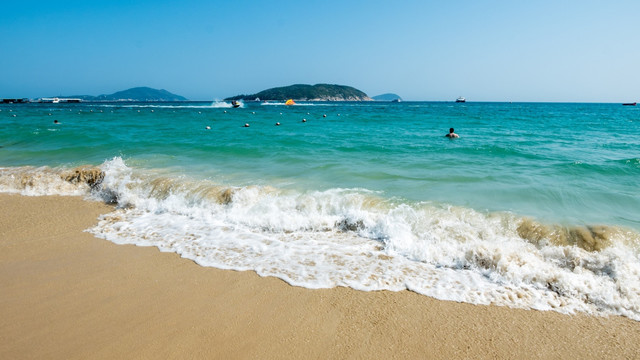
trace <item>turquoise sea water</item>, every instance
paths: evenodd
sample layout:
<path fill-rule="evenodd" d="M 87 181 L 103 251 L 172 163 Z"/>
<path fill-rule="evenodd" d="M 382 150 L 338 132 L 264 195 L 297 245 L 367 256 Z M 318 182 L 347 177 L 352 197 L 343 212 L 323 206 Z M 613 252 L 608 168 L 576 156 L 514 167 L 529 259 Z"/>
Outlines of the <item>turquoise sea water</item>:
<path fill-rule="evenodd" d="M 113 103 L 0 105 L 0 191 L 34 195 L 75 193 L 119 203 L 119 209 L 91 231 L 114 242 L 157 246 L 166 251 L 175 251 L 206 266 L 247 270 L 279 277 L 295 285 L 310 287 L 349 286 L 360 290 L 409 289 L 443 299 L 572 312 L 613 313 L 640 319 L 640 108 L 615 104 L 497 103 L 404 102 L 400 103 L 304 103 L 289 107 L 281 103 L 246 103 L 236 109 L 223 102 L 207 103 Z M 95 187 L 70 183 L 63 178 L 77 166 L 98 166 L 105 176 Z M 453 126 L 460 139 L 443 137 Z"/>
<path fill-rule="evenodd" d="M 137 167 L 165 169 L 199 179 L 212 179 L 228 185 L 269 185 L 301 189 L 362 188 L 381 192 L 382 196 L 418 201 L 436 201 L 490 211 L 505 210 L 565 224 L 617 224 L 640 228 L 640 108 L 605 104 L 411 103 L 319 103 L 290 107 L 249 103 L 238 110 L 208 103 L 137 105 L 65 104 L 2 106 L 0 141 L 2 166 L 70 166 L 101 163 L 118 155 Z M 442 136 L 453 126 L 462 137 L 453 141 Z M 53 125 L 54 118 L 62 124 Z"/>

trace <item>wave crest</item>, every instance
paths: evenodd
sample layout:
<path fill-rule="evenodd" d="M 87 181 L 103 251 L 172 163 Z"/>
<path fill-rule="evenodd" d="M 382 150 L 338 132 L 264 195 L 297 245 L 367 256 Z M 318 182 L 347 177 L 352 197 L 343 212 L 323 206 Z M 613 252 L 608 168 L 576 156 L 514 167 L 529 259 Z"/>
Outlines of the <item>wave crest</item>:
<path fill-rule="evenodd" d="M 529 218 L 524 218 L 520 223 L 517 228 L 518 235 L 524 239 L 538 246 L 552 245 L 557 246 L 576 246 L 587 251 L 600 251 L 612 245 L 613 241 L 627 239 L 626 244 L 631 245 L 640 241 L 632 235 L 632 233 L 621 228 L 617 227 L 603 225 L 577 226 L 570 227 L 558 225 L 546 225 Z"/>
<path fill-rule="evenodd" d="M 73 169 L 41 167 L 29 167 L 5 168 L 0 169 L 0 192 L 18 193 L 24 195 L 30 196 L 53 195 L 87 195 L 90 189 L 95 188 L 101 183 L 104 178 L 104 173 L 100 168 L 92 166 L 81 166 Z"/>
<path fill-rule="evenodd" d="M 25 168 L 0 169 L 0 191 L 29 192 L 42 195 L 58 194 L 90 196 L 118 204 L 117 211 L 102 217 L 98 225 L 89 230 L 97 236 L 114 242 L 157 247 L 163 251 L 172 251 L 206 266 L 240 270 L 254 270 L 264 276 L 276 276 L 294 285 L 315 288 L 346 286 L 362 290 L 411 290 L 441 299 L 566 312 L 583 311 L 596 314 L 617 314 L 640 320 L 640 235 L 633 230 L 612 226 L 576 226 L 550 225 L 509 213 L 486 213 L 467 208 L 427 202 L 414 202 L 384 198 L 380 194 L 363 189 L 335 189 L 303 192 L 264 186 L 237 187 L 174 176 L 158 170 L 131 168 L 120 158 L 114 158 L 97 167 L 86 166 L 71 169 Z"/>

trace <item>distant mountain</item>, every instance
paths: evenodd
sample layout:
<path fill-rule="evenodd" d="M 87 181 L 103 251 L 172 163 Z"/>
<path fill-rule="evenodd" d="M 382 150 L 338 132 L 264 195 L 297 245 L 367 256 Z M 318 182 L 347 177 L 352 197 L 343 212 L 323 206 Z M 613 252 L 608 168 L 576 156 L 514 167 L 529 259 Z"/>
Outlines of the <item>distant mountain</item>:
<path fill-rule="evenodd" d="M 57 97 L 64 98 L 79 98 L 85 101 L 165 101 L 184 101 L 189 100 L 181 96 L 171 93 L 164 89 L 160 90 L 147 87 L 137 87 L 121 91 L 108 95 L 91 96 L 89 95 L 61 96 Z"/>
<path fill-rule="evenodd" d="M 399 95 L 392 93 L 384 93 L 386 94 L 376 95 L 378 96 L 373 96 L 373 100 L 378 101 L 391 101 L 398 100 L 402 101 L 402 99 Z"/>
<path fill-rule="evenodd" d="M 372 99 L 365 93 L 352 87 L 342 85 L 326 84 L 307 85 L 305 84 L 298 84 L 287 86 L 268 89 L 252 95 L 238 95 L 224 100 L 253 100 L 257 98 L 261 100 L 283 100 L 292 99 L 298 101 L 371 101 Z"/>

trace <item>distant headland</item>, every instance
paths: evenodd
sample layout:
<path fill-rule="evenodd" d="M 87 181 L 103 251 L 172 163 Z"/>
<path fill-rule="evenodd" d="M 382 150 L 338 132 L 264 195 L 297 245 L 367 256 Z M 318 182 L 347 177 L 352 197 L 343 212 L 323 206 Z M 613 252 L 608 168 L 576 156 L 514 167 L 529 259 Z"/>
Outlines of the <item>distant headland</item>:
<path fill-rule="evenodd" d="M 148 87 L 136 87 L 125 90 L 116 92 L 112 94 L 95 96 L 86 95 L 74 96 L 70 96 L 68 97 L 81 99 L 84 101 L 185 101 L 189 100 L 182 96 L 174 94 L 166 90 L 162 89 L 159 90 Z"/>
<path fill-rule="evenodd" d="M 107 102 L 120 101 L 143 102 L 162 102 L 189 101 L 184 97 L 171 93 L 163 89 L 160 90 L 147 87 L 136 87 L 125 90 L 116 92 L 112 94 L 105 94 L 97 96 L 87 95 L 76 95 L 66 96 L 60 95 L 46 98 L 46 97 L 33 100 L 29 99 L 2 99 L 2 103 L 25 103 L 34 102 L 57 103 L 69 103 L 86 101 L 91 102 Z"/>
<path fill-rule="evenodd" d="M 378 101 L 387 101 L 398 102 L 402 101 L 402 98 L 398 95 L 394 93 L 384 93 L 386 94 L 376 95 L 378 96 L 373 96 L 373 100 Z"/>
<path fill-rule="evenodd" d="M 296 101 L 373 101 L 366 93 L 349 86 L 330 84 L 319 84 L 313 85 L 299 84 L 289 86 L 272 88 L 250 95 L 238 95 L 224 99 L 228 101 L 237 100 L 283 100 L 292 99 Z"/>

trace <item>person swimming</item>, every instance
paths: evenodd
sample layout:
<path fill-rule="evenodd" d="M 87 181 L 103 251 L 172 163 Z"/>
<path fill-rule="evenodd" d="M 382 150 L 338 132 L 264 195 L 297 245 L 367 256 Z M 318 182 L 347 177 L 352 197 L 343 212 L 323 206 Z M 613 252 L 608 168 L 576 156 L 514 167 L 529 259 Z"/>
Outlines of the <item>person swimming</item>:
<path fill-rule="evenodd" d="M 452 138 L 459 138 L 459 135 L 455 133 L 454 132 L 454 128 L 450 128 L 449 131 L 449 133 L 445 135 L 445 137 Z"/>

